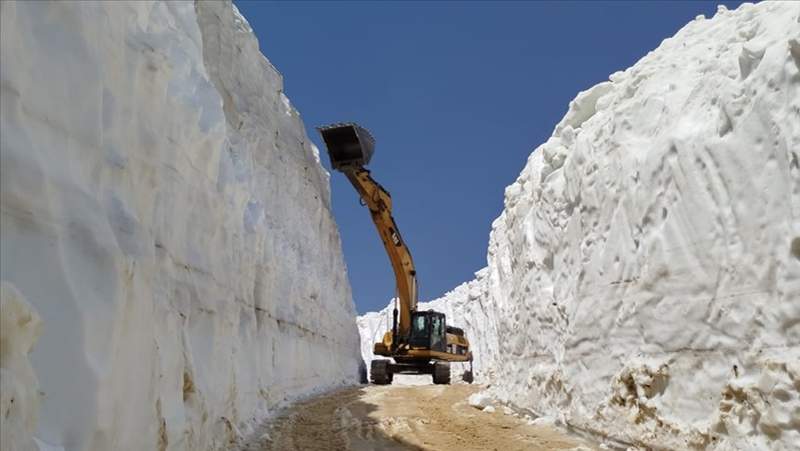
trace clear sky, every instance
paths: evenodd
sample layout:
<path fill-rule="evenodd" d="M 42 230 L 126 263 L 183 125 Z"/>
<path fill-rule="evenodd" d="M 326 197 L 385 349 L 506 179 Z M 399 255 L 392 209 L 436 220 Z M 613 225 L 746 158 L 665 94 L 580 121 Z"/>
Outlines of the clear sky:
<path fill-rule="evenodd" d="M 286 94 L 301 114 L 328 170 L 327 154 L 314 127 L 327 123 L 354 121 L 369 129 L 376 139 L 376 152 L 370 167 L 374 177 L 392 193 L 395 219 L 413 254 L 418 273 L 421 300 L 431 300 L 473 277 L 473 273 L 486 265 L 486 253 L 491 223 L 502 212 L 504 188 L 515 180 L 532 150 L 547 139 L 577 93 L 605 80 L 613 72 L 626 69 L 700 13 L 712 17 L 719 3 L 733 9 L 739 2 L 457 2 L 263 2 L 238 0 L 234 1 L 257 33 L 262 51 L 284 76 Z M 391 267 L 368 214 L 342 173 L 331 172 L 333 210 L 340 232 L 354 297 L 359 313 L 383 308 L 396 292 Z"/>

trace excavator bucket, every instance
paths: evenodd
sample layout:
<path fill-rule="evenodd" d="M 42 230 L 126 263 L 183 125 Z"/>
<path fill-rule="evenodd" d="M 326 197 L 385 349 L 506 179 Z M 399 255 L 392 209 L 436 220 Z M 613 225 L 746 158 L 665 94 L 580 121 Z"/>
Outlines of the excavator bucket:
<path fill-rule="evenodd" d="M 327 147 L 332 167 L 337 170 L 342 170 L 347 167 L 351 167 L 364 166 L 368 164 L 374 152 L 374 139 L 367 130 L 354 123 L 342 123 L 319 127 L 318 129 Z"/>

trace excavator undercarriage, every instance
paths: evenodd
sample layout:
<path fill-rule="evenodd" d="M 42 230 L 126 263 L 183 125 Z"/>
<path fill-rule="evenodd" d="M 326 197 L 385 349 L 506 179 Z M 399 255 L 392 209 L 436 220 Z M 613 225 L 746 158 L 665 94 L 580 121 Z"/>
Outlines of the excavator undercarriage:
<path fill-rule="evenodd" d="M 394 374 L 402 373 L 415 374 L 431 374 L 435 384 L 448 384 L 450 380 L 450 362 L 468 362 L 471 368 L 464 373 L 464 380 L 472 382 L 472 354 L 469 349 L 469 342 L 461 329 L 447 325 L 445 314 L 436 311 L 417 311 L 418 298 L 416 272 L 410 251 L 403 240 L 392 214 L 392 202 L 390 194 L 370 176 L 370 171 L 363 167 L 368 164 L 374 152 L 374 139 L 367 130 L 353 123 L 328 125 L 319 129 L 328 150 L 332 167 L 345 174 L 358 193 L 363 204 L 368 207 L 373 221 L 378 231 L 394 271 L 398 296 L 396 306 L 393 311 L 392 328 L 385 333 L 382 340 L 374 344 L 373 354 L 393 359 L 375 359 L 370 364 L 372 382 L 378 384 L 391 384 Z"/>

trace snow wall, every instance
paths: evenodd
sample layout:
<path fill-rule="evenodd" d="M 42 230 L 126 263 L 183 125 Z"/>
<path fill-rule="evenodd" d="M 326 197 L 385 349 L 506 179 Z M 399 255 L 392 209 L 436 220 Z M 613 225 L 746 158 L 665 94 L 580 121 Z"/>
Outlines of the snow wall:
<path fill-rule="evenodd" d="M 674 449 L 796 450 L 800 441 L 800 2 L 767 2 L 727 11 L 723 6 L 711 20 L 699 17 L 630 68 L 578 95 L 548 141 L 534 150 L 518 179 L 506 189 L 504 211 L 493 224 L 488 251 L 488 267 L 475 279 L 430 304 L 449 313 L 448 321 L 465 326 L 476 356 L 476 380 L 490 385 L 487 392 L 501 403 L 512 404 L 614 445 Z M 380 315 L 373 312 L 359 319 L 363 342 L 372 340 Z M 365 360 L 371 360 L 370 348 L 361 343 Z"/>
<path fill-rule="evenodd" d="M 2 450 L 112 450 L 224 449 L 248 433 L 254 424 L 287 401 L 336 386 L 357 383 L 360 360 L 354 308 L 336 226 L 330 212 L 329 182 L 300 118 L 282 92 L 282 77 L 261 54 L 250 27 L 229 2 L 4 2 L 0 3 L 2 140 L 2 319 L 0 365 L 2 372 Z"/>

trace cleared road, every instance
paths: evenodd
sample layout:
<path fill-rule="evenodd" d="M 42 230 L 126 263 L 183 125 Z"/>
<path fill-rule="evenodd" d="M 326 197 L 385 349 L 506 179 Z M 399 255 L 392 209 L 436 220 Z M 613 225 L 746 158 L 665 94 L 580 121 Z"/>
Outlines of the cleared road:
<path fill-rule="evenodd" d="M 368 386 L 344 390 L 297 404 L 265 428 L 259 441 L 248 446 L 247 450 L 432 450 L 590 450 L 594 448 L 551 427 L 530 425 L 525 420 L 502 413 L 502 408 L 492 413 L 484 412 L 468 405 L 467 400 L 469 395 L 479 390 L 479 386 L 461 385 L 440 386 L 433 385 L 395 386 Z"/>

